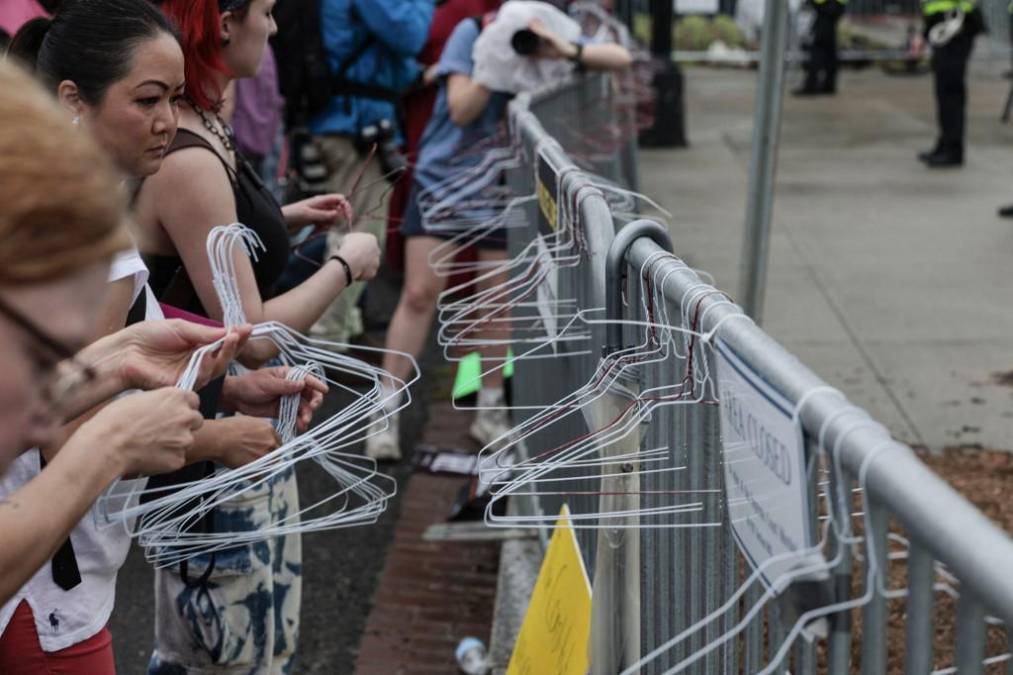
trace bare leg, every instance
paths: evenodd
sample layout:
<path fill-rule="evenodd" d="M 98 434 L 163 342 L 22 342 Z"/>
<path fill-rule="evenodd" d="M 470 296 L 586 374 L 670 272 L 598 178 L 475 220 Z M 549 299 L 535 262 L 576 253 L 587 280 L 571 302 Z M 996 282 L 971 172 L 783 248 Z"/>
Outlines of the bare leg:
<path fill-rule="evenodd" d="M 445 284 L 445 279 L 434 272 L 429 263 L 429 255 L 441 242 L 440 238 L 421 236 L 407 238 L 405 246 L 405 279 L 400 300 L 390 323 L 386 337 L 386 348 L 408 353 L 417 359 L 425 346 L 434 315 L 439 295 Z M 384 354 L 383 368 L 397 378 L 405 381 L 411 374 L 410 363 L 402 357 L 391 354 Z"/>
<path fill-rule="evenodd" d="M 479 350 L 483 360 L 483 372 L 502 364 L 508 352 L 508 344 L 500 345 L 486 345 Z M 475 338 L 481 340 L 505 340 L 510 337 L 509 324 L 504 322 L 497 322 L 488 324 L 475 332 Z M 484 374 L 482 381 L 482 387 L 486 389 L 503 389 L 503 369 L 499 368 L 493 372 Z M 488 249 L 479 251 L 479 258 L 480 262 L 501 261 L 506 259 L 506 251 Z M 505 272 L 481 281 L 479 285 L 480 290 L 485 290 L 506 283 L 509 277 Z M 494 318 L 502 320 L 509 319 L 509 313 L 496 313 Z"/>

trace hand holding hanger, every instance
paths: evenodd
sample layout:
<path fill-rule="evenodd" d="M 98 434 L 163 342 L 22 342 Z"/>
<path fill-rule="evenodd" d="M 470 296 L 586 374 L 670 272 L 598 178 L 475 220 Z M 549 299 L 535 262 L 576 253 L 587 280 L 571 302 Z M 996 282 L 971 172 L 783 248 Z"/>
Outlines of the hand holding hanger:
<path fill-rule="evenodd" d="M 180 320 L 141 322 L 121 331 L 122 335 L 119 348 L 121 354 L 120 369 L 121 379 L 130 387 L 144 389 L 171 386 L 177 382 L 194 351 L 217 340 L 222 340 L 220 346 L 202 359 L 195 381 L 195 388 L 199 389 L 209 381 L 223 374 L 249 338 L 252 329 L 250 325 L 236 326 L 227 330 L 203 326 Z"/>
<path fill-rule="evenodd" d="M 311 375 L 302 380 L 294 380 L 287 377 L 291 369 L 285 366 L 264 368 L 239 376 L 227 376 L 222 392 L 221 405 L 224 411 L 259 417 L 277 417 L 282 398 L 288 396 L 298 396 L 299 403 L 296 423 L 297 429 L 301 432 L 307 429 L 314 413 L 321 405 L 328 388 L 324 382 Z"/>
<path fill-rule="evenodd" d="M 284 206 L 282 210 L 290 229 L 296 231 L 308 225 L 315 225 L 319 230 L 337 226 L 342 219 L 347 225 L 354 221 L 354 212 L 351 205 L 344 195 L 333 193 L 315 196 Z"/>
<path fill-rule="evenodd" d="M 207 327 L 179 320 L 140 322 L 96 341 L 81 350 L 75 360 L 89 367 L 93 374 L 89 386 L 74 388 L 66 401 L 62 402 L 62 412 L 69 420 L 129 389 L 149 390 L 175 385 L 187 367 L 195 351 L 209 344 L 220 343 L 212 356 L 201 361 L 200 369 L 195 375 L 195 383 L 199 386 L 222 374 L 249 337 L 251 328 L 247 326 L 239 326 L 228 332 L 224 329 Z"/>
<path fill-rule="evenodd" d="M 193 445 L 193 433 L 202 426 L 203 419 L 198 410 L 198 396 L 192 392 L 169 387 L 120 398 L 103 408 L 79 429 L 72 442 L 91 442 L 96 452 L 107 453 L 110 460 L 116 463 L 119 474 L 155 474 L 177 470 L 184 465 L 186 451 Z"/>

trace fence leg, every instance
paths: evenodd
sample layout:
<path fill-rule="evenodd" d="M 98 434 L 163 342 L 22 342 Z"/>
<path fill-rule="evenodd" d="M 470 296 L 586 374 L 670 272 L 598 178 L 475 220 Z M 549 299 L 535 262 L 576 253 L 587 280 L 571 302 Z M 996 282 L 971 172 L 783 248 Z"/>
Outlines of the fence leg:
<path fill-rule="evenodd" d="M 933 591 L 933 561 L 931 555 L 916 542 L 912 542 L 909 555 L 907 619 L 906 674 L 917 675 L 931 671 L 933 656 L 932 623 Z"/>
<path fill-rule="evenodd" d="M 881 583 L 885 585 L 888 579 L 887 554 L 887 513 L 885 507 L 865 492 L 865 507 L 868 512 L 869 531 L 865 532 L 866 542 L 866 572 L 869 565 L 875 564 L 880 572 L 870 580 L 866 574 L 866 582 L 877 586 L 872 589 L 872 598 L 865 607 L 863 613 L 861 664 L 861 675 L 880 675 L 886 672 L 886 602 L 878 587 Z"/>
<path fill-rule="evenodd" d="M 960 597 L 958 602 L 956 644 L 956 665 L 958 672 L 962 675 L 976 675 L 983 672 L 983 662 L 985 651 L 985 626 L 984 619 L 985 615 L 984 608 L 980 602 L 965 591 Z"/>
<path fill-rule="evenodd" d="M 1007 645 L 1007 652 L 1010 653 L 1010 657 L 1007 661 L 1006 671 L 1007 675 L 1013 675 L 1013 627 L 1008 626 L 1006 631 Z"/>

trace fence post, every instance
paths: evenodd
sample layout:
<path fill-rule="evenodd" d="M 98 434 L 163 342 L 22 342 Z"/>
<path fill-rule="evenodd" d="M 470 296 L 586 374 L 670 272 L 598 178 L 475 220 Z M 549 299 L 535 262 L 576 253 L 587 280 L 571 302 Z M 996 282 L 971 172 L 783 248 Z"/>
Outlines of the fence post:
<path fill-rule="evenodd" d="M 635 241 L 645 237 L 651 239 L 665 250 L 671 252 L 673 248 L 669 233 L 663 226 L 656 222 L 648 220 L 637 220 L 626 225 L 617 233 L 607 254 L 605 278 L 606 298 L 606 318 L 612 322 L 623 319 L 622 304 L 622 281 L 626 267 L 626 253 Z M 622 324 L 612 323 L 607 326 L 606 355 L 622 349 Z"/>
<path fill-rule="evenodd" d="M 591 649 L 591 674 L 596 675 L 613 675 L 640 658 L 640 551 L 639 530 L 635 527 L 637 516 L 629 516 L 615 528 L 606 526 L 599 531 L 592 596 Z M 671 241 L 664 227 L 652 221 L 641 220 L 629 224 L 617 233 L 606 257 L 606 320 L 613 321 L 623 320 L 622 284 L 626 267 L 626 253 L 634 241 L 646 236 L 671 251 Z M 613 506 L 617 513 L 636 511 L 639 503 L 639 478 L 636 460 L 627 460 L 615 472 L 615 477 L 602 477 L 602 512 Z M 623 349 L 623 333 L 621 323 L 607 324 L 607 337 L 603 357 Z M 629 455 L 629 444 L 620 440 L 601 450 L 603 457 Z"/>
<path fill-rule="evenodd" d="M 760 325 L 762 317 L 769 247 L 770 224 L 773 202 L 777 155 L 782 109 L 786 33 L 787 29 L 787 2 L 783 0 L 766 0 L 759 77 L 757 85 L 749 176 L 745 235 L 744 239 L 740 301 L 745 312 Z"/>

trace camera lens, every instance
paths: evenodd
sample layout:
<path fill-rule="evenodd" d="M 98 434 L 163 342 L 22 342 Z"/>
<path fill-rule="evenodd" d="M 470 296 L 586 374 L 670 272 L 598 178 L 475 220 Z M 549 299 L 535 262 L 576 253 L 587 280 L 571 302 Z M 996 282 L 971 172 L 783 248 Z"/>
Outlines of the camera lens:
<path fill-rule="evenodd" d="M 534 54 L 539 47 L 540 39 L 538 35 L 529 29 L 521 29 L 514 33 L 511 40 L 511 45 L 516 53 L 523 56 L 528 56 Z"/>

